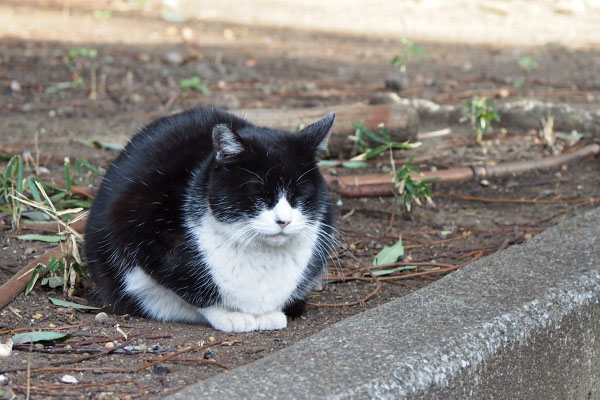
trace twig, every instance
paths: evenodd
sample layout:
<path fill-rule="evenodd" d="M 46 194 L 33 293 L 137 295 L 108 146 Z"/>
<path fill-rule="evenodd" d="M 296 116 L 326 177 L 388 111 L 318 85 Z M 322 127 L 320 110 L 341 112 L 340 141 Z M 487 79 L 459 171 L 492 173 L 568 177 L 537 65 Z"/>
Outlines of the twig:
<path fill-rule="evenodd" d="M 216 365 L 227 370 L 230 370 L 230 368 L 224 364 L 214 360 L 201 359 L 195 358 L 176 358 L 172 359 L 166 360 L 166 362 L 194 362 L 208 364 Z M 151 362 L 165 362 L 165 360 L 158 359 L 154 358 L 143 358 L 144 361 Z"/>
<path fill-rule="evenodd" d="M 32 341 L 29 346 L 30 349 L 27 362 L 27 381 L 26 400 L 28 400 L 30 396 L 31 383 L 30 385 L 31 369 L 31 361 L 33 345 Z"/>
<path fill-rule="evenodd" d="M 406 279 L 416 277 L 423 277 L 428 275 L 444 273 L 451 272 L 458 269 L 462 268 L 467 265 L 477 260 L 483 256 L 483 252 L 479 252 L 474 258 L 465 263 L 458 265 L 445 268 L 428 271 L 418 272 L 394 276 L 384 277 L 379 278 L 380 280 L 385 281 Z"/>
<path fill-rule="evenodd" d="M 567 199 L 520 199 L 498 198 L 479 197 L 456 194 L 436 194 L 435 197 L 449 197 L 467 201 L 474 201 L 494 203 L 505 203 L 528 204 L 586 204 L 600 202 L 600 197 L 577 198 Z"/>
<path fill-rule="evenodd" d="M 434 246 L 436 245 L 449 243 L 455 241 L 464 239 L 468 238 L 471 234 L 471 232 L 467 231 L 466 232 L 459 236 L 453 238 L 440 240 L 428 243 L 413 245 L 409 245 L 405 246 L 405 249 L 421 248 L 426 247 Z"/>
<path fill-rule="evenodd" d="M 190 346 L 181 350 L 175 352 L 162 358 L 156 360 L 140 367 L 134 370 L 134 374 L 148 368 L 153 367 L 157 363 L 165 362 L 177 356 L 177 355 L 189 352 L 202 350 L 222 343 L 222 341 L 217 341 L 201 346 Z"/>
<path fill-rule="evenodd" d="M 60 327 L 50 328 L 43 328 L 45 327 L 38 328 L 34 327 L 22 328 L 18 328 L 10 330 L 6 330 L 0 331 L 0 335 L 3 334 L 13 334 L 18 332 L 37 331 L 44 331 L 48 330 L 53 331 L 57 331 L 77 328 L 85 326 L 87 326 L 87 324 L 83 323 L 80 324 L 70 325 Z"/>
<path fill-rule="evenodd" d="M 376 288 L 371 292 L 367 295 L 359 300 L 354 301 L 345 303 L 317 303 L 307 302 L 306 304 L 311 306 L 318 307 L 345 307 L 352 306 L 360 304 L 363 304 L 374 296 L 380 291 L 381 287 L 381 278 L 374 277 L 373 275 L 373 279 L 376 283 Z"/>

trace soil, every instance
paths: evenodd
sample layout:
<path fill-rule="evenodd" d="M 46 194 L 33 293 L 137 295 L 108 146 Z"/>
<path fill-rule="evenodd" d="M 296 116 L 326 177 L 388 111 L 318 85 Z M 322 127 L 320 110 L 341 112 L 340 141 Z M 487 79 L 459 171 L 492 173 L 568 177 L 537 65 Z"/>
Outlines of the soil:
<path fill-rule="evenodd" d="M 7 0 L 0 7 L 0 154 L 40 154 L 40 163 L 48 169 L 47 178 L 61 179 L 63 157 L 81 157 L 97 165 L 107 165 L 117 152 L 84 145 L 81 140 L 121 143 L 154 118 L 199 105 L 247 109 L 259 107 L 287 108 L 321 106 L 370 101 L 386 92 L 385 77 L 399 71 L 388 62 L 402 47 L 400 35 L 357 32 L 339 24 L 341 16 L 333 16 L 337 31 L 326 31 L 320 26 L 275 27 L 242 19 L 237 9 L 230 22 L 206 19 L 177 23 L 162 20 L 158 3 L 141 7 L 143 2 Z M 92 313 L 51 305 L 47 296 L 65 298 L 61 291 L 37 286 L 29 296 L 21 295 L 0 312 L 1 343 L 10 337 L 8 330 L 73 327 L 64 330 L 74 336 L 66 342 L 17 346 L 10 357 L 2 359 L 0 372 L 10 380 L 0 391 L 24 399 L 29 388 L 32 398 L 157 398 L 224 371 L 264 357 L 353 314 L 410 293 L 444 276 L 434 273 L 421 277 L 383 282 L 375 295 L 353 306 L 335 307 L 308 306 L 306 313 L 283 330 L 232 335 L 196 325 L 154 322 L 131 316 L 109 315 L 105 324 L 98 324 Z M 600 198 L 600 162 L 592 156 L 559 168 L 484 182 L 433 184 L 435 206 L 416 207 L 408 216 L 398 212 L 393 198 L 346 199 L 334 194 L 340 245 L 331 259 L 331 274 L 350 271 L 361 277 L 358 269 L 370 264 L 376 252 L 402 238 L 407 251 L 403 261 L 462 265 L 481 255 L 515 245 L 592 205 L 561 203 L 562 199 Z M 412 38 L 431 54 L 431 58 L 408 64 L 409 86 L 399 92 L 399 96 L 425 98 L 446 104 L 459 104 L 474 94 L 509 89 L 497 102 L 526 97 L 563 102 L 596 110 L 600 102 L 600 45 L 594 38 L 572 35 L 568 43 L 524 46 L 515 38 L 503 40 L 482 36 L 479 44 L 447 31 L 443 35 Z M 541 158 L 552 153 L 535 131 L 505 131 L 500 122 L 480 146 L 468 126 L 456 122 L 450 135 L 423 140 L 423 145 L 409 154 L 396 153 L 398 161 L 415 155 L 421 170 L 449 168 L 484 162 L 500 162 Z M 0 284 L 53 245 L 19 241 L 8 227 L 10 216 L 0 213 Z M 363 299 L 379 286 L 370 280 L 331 281 L 309 298 L 312 303 L 348 303 Z M 327 174 L 371 173 L 388 169 L 387 158 L 382 156 L 365 169 L 323 168 Z M 212 92 L 208 95 L 179 88 L 180 79 L 200 76 Z M 559 200 L 555 203 L 511 203 L 463 200 L 458 195 L 503 199 Z M 81 47 L 97 49 L 98 55 L 94 60 L 80 59 L 67 66 L 69 50 Z M 561 12 L 549 19 L 558 29 L 571 27 L 578 15 Z M 95 305 L 88 283 L 69 301 Z M 591 138 L 574 142 L 558 139 L 555 151 L 568 151 L 591 142 Z M 47 92 L 59 82 L 71 82 L 82 77 L 86 87 Z M 538 61 L 539 68 L 526 74 L 516 62 L 526 55 Z M 174 360 L 153 364 L 148 360 L 188 349 Z M 512 2 L 500 2 L 508 17 L 520 12 Z M 421 6 L 416 5 L 415 16 L 427 27 L 428 22 Z M 590 11 L 578 27 L 584 31 L 589 18 L 598 18 L 598 11 Z M 421 132 L 444 128 L 421 120 Z M 64 374 L 76 377 L 78 384 L 60 383 Z M 422 266 L 399 274 L 433 270 L 431 266 Z M 473 18 L 489 9 L 467 8 Z M 95 9 L 110 10 L 110 16 L 94 15 Z M 439 20 L 443 6 L 432 11 Z M 546 43 L 542 31 L 535 43 Z M 119 349 L 108 353 L 107 342 Z M 514 80 L 523 80 L 520 87 L 513 87 Z M 92 184 L 88 176 L 81 184 Z M 90 83 L 95 74 L 95 91 Z"/>

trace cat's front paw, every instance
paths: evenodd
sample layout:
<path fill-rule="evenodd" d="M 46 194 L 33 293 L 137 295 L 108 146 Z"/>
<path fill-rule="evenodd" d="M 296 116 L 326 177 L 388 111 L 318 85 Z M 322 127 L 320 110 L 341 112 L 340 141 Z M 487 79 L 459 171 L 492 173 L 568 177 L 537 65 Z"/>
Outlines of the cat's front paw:
<path fill-rule="evenodd" d="M 227 310 L 216 307 L 209 307 L 204 309 L 200 309 L 200 311 L 204 316 L 209 324 L 215 329 L 228 332 L 248 332 L 259 329 L 257 320 L 253 315 L 237 312 Z"/>
<path fill-rule="evenodd" d="M 229 332 L 248 332 L 253 331 L 258 329 L 257 319 L 252 315 L 238 312 L 231 312 L 223 316 L 216 321 L 210 323 L 215 329 L 224 331 Z"/>
<path fill-rule="evenodd" d="M 265 314 L 255 317 L 258 325 L 257 330 L 275 330 L 282 329 L 286 328 L 287 324 L 287 319 L 286 315 L 282 312 L 273 312 Z"/>

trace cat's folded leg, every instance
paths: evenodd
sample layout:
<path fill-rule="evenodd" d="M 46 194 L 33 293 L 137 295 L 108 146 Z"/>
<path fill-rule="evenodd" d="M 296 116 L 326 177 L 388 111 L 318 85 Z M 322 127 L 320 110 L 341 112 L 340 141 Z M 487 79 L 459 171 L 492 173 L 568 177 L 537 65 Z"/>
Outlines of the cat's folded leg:
<path fill-rule="evenodd" d="M 256 318 L 258 325 L 257 330 L 275 330 L 282 329 L 286 328 L 287 324 L 287 318 L 285 314 L 281 311 L 277 311 L 257 316 Z"/>
<path fill-rule="evenodd" d="M 258 323 L 256 317 L 252 315 L 233 311 L 217 306 L 211 306 L 204 308 L 199 308 L 198 310 L 212 327 L 218 330 L 229 332 L 248 332 L 258 329 Z"/>

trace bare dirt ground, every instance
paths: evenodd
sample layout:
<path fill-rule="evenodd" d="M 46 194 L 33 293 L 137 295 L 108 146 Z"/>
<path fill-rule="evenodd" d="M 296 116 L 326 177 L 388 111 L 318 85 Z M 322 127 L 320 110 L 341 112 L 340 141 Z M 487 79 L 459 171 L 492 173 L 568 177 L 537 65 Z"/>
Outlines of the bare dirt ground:
<path fill-rule="evenodd" d="M 355 2 L 259 2 L 249 5 L 191 2 L 180 12 L 188 21 L 177 23 L 162 19 L 160 4 L 129 1 L 4 1 L 0 7 L 0 155 L 35 153 L 34 138 L 38 136 L 40 163 L 49 169 L 47 179 L 60 179 L 63 157 L 82 157 L 97 165 L 106 165 L 118 152 L 85 146 L 79 139 L 121 143 L 154 118 L 199 105 L 247 109 L 261 107 L 284 108 L 323 106 L 359 102 L 366 103 L 388 91 L 383 85 L 387 76 L 399 71 L 389 61 L 402 50 L 402 38 L 407 37 L 428 51 L 432 57 L 408 64 L 408 85 L 397 93 L 401 96 L 425 98 L 444 104 L 460 104 L 475 94 L 498 93 L 497 102 L 533 97 L 593 110 L 600 106 L 600 12 L 578 2 L 465 1 L 461 2 L 373 2 L 366 8 Z M 74 336 L 65 343 L 22 345 L 0 363 L 0 371 L 10 382 L 0 388 L 7 399 L 11 392 L 24 399 L 28 390 L 32 398 L 157 398 L 214 375 L 265 356 L 346 317 L 416 290 L 443 275 L 432 273 L 424 276 L 376 283 L 365 279 L 330 283 L 311 297 L 311 303 L 358 303 L 348 307 L 309 307 L 306 314 L 281 331 L 230 335 L 201 326 L 159 323 L 128 316 L 109 316 L 106 324 L 95 323 L 94 314 L 51 305 L 47 296 L 62 297 L 62 291 L 37 288 L 28 296 L 21 295 L 0 313 L 1 343 L 16 329 L 66 328 Z M 407 262 L 462 265 L 475 258 L 520 242 L 593 204 L 566 201 L 600 197 L 600 162 L 592 156 L 560 168 L 493 180 L 488 183 L 433 184 L 435 207 L 417 207 L 408 219 L 396 214 L 393 198 L 346 199 L 334 194 L 342 245 L 332 260 L 332 273 L 338 267 L 364 278 L 359 270 L 383 247 L 404 239 Z M 481 146 L 475 143 L 470 127 L 456 122 L 451 135 L 425 140 L 419 149 L 396 155 L 399 161 L 415 155 L 422 170 L 450 168 L 478 163 L 536 159 L 551 154 L 535 131 L 501 130 L 501 121 Z M 52 245 L 16 240 L 8 215 L 0 212 L 0 284 Z M 324 167 L 324 173 L 341 174 L 381 171 L 386 168 L 386 158 L 373 160 L 368 171 Z M 212 93 L 206 94 L 180 88 L 180 80 L 200 76 Z M 97 57 L 66 64 L 71 50 L 83 47 L 97 51 Z M 80 288 L 73 302 L 95 304 L 89 284 Z M 574 142 L 558 140 L 558 151 L 570 151 L 591 142 L 591 138 Z M 536 60 L 540 67 L 527 73 L 517 63 L 525 56 Z M 81 78 L 84 86 L 54 91 L 60 82 L 73 82 Z M 448 127 L 421 120 L 422 132 Z M 496 199 L 501 202 L 463 200 L 462 195 Z M 78 384 L 61 383 L 64 374 L 75 376 Z M 403 273 L 433 271 L 430 264 Z M 182 351 L 174 360 L 152 361 Z M 502 202 L 506 200 L 539 200 L 531 203 Z"/>

